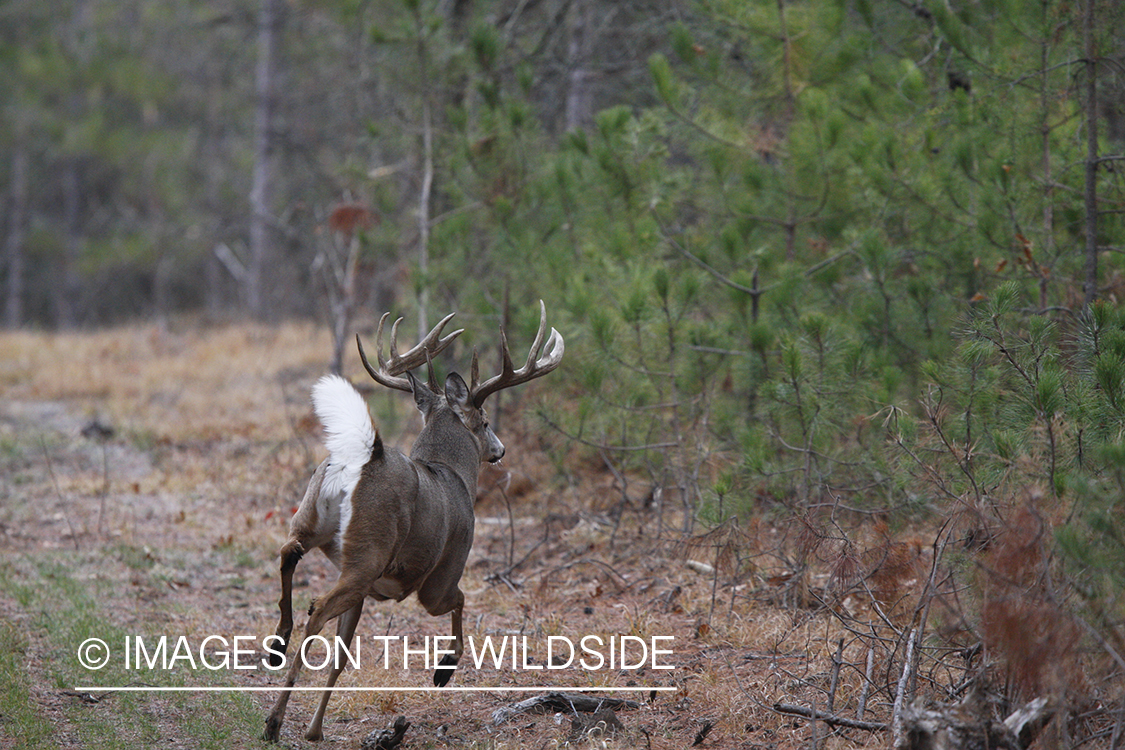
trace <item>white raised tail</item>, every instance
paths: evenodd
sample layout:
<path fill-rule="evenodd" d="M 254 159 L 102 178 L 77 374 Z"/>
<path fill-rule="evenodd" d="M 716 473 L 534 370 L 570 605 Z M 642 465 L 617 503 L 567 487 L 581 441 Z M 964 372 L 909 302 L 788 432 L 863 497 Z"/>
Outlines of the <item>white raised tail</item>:
<path fill-rule="evenodd" d="M 350 382 L 337 375 L 325 375 L 312 388 L 312 399 L 315 411 L 325 431 L 325 445 L 329 452 L 329 464 L 323 480 L 322 493 L 328 496 L 335 496 L 339 493 L 349 496 L 358 482 L 362 468 L 370 459 L 378 438 L 369 415 L 366 402 Z"/>

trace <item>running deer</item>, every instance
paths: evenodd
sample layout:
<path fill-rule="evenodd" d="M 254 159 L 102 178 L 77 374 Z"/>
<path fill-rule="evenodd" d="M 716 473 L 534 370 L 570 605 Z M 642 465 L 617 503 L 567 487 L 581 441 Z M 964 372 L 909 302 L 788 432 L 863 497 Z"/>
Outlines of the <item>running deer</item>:
<path fill-rule="evenodd" d="M 451 614 L 453 653 L 442 658 L 432 680 L 437 687 L 447 685 L 462 653 L 462 613 L 465 598 L 459 586 L 474 535 L 473 508 L 480 464 L 500 461 L 506 450 L 489 425 L 483 405 L 492 393 L 541 377 L 559 367 L 564 351 L 563 338 L 553 327 L 545 343 L 546 309 L 541 301 L 540 325 L 525 364 L 515 370 L 501 327 L 502 368 L 500 374 L 479 383 L 477 357 L 474 351 L 470 386 L 456 373 L 449 374 L 442 389 L 434 377 L 432 358 L 446 348 L 464 329 L 440 337 L 452 314 L 441 320 L 415 347 L 400 355 L 397 350 L 398 319 L 392 327 L 388 359 L 383 358 L 382 337 L 387 314 L 380 320 L 376 336 L 378 369 L 369 364 L 358 335 L 357 345 L 364 368 L 380 385 L 411 393 L 425 423 L 408 457 L 383 444 L 372 424 L 364 398 L 345 379 L 331 375 L 321 378 L 312 389 L 313 406 L 324 428 L 329 455 L 316 470 L 290 526 L 288 539 L 280 550 L 281 578 L 280 619 L 270 656 L 273 667 L 282 666 L 292 631 L 292 578 L 297 563 L 306 552 L 318 547 L 341 573 L 332 590 L 312 602 L 303 638 L 318 635 L 327 622 L 337 617 L 337 637 L 348 648 L 351 644 L 365 599 L 401 601 L 414 592 L 430 616 Z M 301 669 L 303 648 L 298 649 L 288 670 L 282 692 L 268 718 L 263 739 L 277 742 L 291 690 Z M 305 739 L 321 740 L 323 716 L 343 664 L 334 663 Z M 428 383 L 420 383 L 409 371 L 427 363 Z"/>

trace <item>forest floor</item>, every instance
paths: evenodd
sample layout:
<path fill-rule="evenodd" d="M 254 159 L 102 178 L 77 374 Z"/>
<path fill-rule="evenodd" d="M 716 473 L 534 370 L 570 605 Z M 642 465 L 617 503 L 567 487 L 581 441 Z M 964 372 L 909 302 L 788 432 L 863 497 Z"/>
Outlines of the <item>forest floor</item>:
<path fill-rule="evenodd" d="M 279 586 L 276 553 L 311 472 L 324 453 L 307 395 L 331 351 L 326 333 L 306 324 L 276 326 L 126 327 L 91 334 L 0 333 L 0 747 L 255 747 L 282 676 L 260 664 L 260 641 L 276 627 Z M 451 686 L 510 689 L 469 692 L 336 692 L 329 705 L 321 747 L 352 747 L 402 714 L 411 724 L 404 747 L 651 747 L 844 748 L 888 745 L 890 733 L 829 726 L 775 710 L 778 703 L 855 717 L 862 692 L 866 721 L 887 722 L 897 676 L 892 623 L 869 623 L 870 633 L 887 626 L 886 653 L 874 651 L 855 629 L 816 601 L 817 572 L 796 579 L 781 553 L 792 530 L 765 512 L 755 524 L 719 529 L 741 545 L 733 568 L 716 533 L 694 545 L 683 545 L 677 508 L 661 508 L 641 482 L 628 486 L 602 463 L 565 445 L 529 408 L 504 415 L 505 462 L 482 475 L 474 546 L 463 580 L 466 636 L 528 647 L 516 663 L 473 665 L 466 654 Z M 379 636 L 406 636 L 413 650 L 424 638 L 448 634 L 449 618 L 430 618 L 412 598 L 398 604 L 368 602 L 358 632 L 362 665 L 343 674 L 339 687 L 427 687 L 432 677 L 417 654 L 403 670 L 399 643 Z M 605 736 L 583 732 L 589 715 L 526 714 L 495 724 L 492 712 L 549 689 L 627 687 L 635 692 L 601 693 L 637 703 L 618 710 Z M 629 636 L 629 660 L 638 660 L 639 643 L 666 650 L 639 668 L 543 668 L 549 636 L 569 638 Z M 376 393 L 371 404 L 384 436 L 404 447 L 418 422 L 399 393 Z M 297 569 L 294 601 L 299 632 L 309 600 L 330 588 L 336 573 L 320 554 L 312 554 Z M 282 745 L 300 747 L 319 694 L 296 693 L 282 731 Z M 93 637 L 106 642 L 110 663 L 96 671 L 81 666 L 80 651 Z M 108 686 L 257 688 L 261 691 L 106 692 Z M 166 635 L 170 667 L 137 665 L 137 640 L 152 654 Z M 214 669 L 236 636 L 248 636 L 237 664 Z M 305 670 L 298 686 L 319 687 L 325 677 Z M 913 548 L 923 563 L 927 541 Z"/>

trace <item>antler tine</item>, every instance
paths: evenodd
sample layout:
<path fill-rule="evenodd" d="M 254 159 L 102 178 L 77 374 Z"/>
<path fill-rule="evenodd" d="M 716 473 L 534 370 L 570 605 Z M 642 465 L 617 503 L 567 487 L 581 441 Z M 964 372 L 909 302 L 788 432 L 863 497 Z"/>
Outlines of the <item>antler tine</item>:
<path fill-rule="evenodd" d="M 376 350 L 377 360 L 381 370 L 385 370 L 386 362 L 383 356 L 383 332 L 386 319 L 390 316 L 390 312 L 384 312 L 379 321 L 376 334 Z M 391 353 L 393 358 L 395 352 L 395 341 L 397 338 L 397 326 L 401 319 L 400 317 L 393 325 L 392 330 L 392 336 Z M 364 364 L 370 374 L 378 381 L 378 379 L 372 372 L 363 354 L 362 345 L 359 345 L 359 337 L 357 333 L 357 341 Z"/>
<path fill-rule="evenodd" d="M 540 324 L 526 361 L 522 367 L 516 370 L 512 362 L 504 328 L 500 329 L 502 362 L 501 373 L 477 385 L 476 356 L 474 351 L 473 373 L 471 390 L 474 403 L 479 409 L 489 395 L 497 391 L 524 383 L 542 376 L 556 369 L 561 362 L 565 349 L 564 339 L 553 327 L 544 347 L 544 338 L 546 334 L 546 315 L 545 304 L 540 300 L 541 309 Z"/>
<path fill-rule="evenodd" d="M 372 367 L 365 353 L 359 334 L 357 332 L 356 337 L 357 347 L 361 362 L 368 373 L 375 381 L 387 387 L 405 390 L 409 390 L 409 383 L 405 382 L 405 389 L 401 388 L 398 381 L 403 379 L 391 378 L 383 374 L 382 361 L 381 352 L 378 356 L 381 365 L 379 371 Z"/>
<path fill-rule="evenodd" d="M 379 322 L 376 334 L 378 369 L 373 368 L 369 363 L 357 333 L 357 345 L 363 365 L 372 378 L 384 386 L 409 392 L 411 388 L 408 378 L 398 377 L 404 373 L 430 361 L 432 357 L 444 350 L 465 329 L 459 329 L 441 338 L 442 329 L 454 317 L 455 313 L 451 313 L 438 322 L 419 343 L 403 354 L 399 354 L 397 346 L 397 329 L 403 318 L 398 318 L 392 325 L 389 347 L 389 359 L 384 358 L 382 338 L 386 320 L 390 313 L 384 313 Z"/>
<path fill-rule="evenodd" d="M 389 347 L 389 353 L 392 362 L 398 360 L 399 356 L 397 350 L 397 332 L 399 324 L 404 320 L 401 316 L 396 319 L 392 325 L 391 334 L 391 339 Z M 380 339 L 378 342 L 378 352 L 380 365 L 386 364 L 382 357 L 382 343 Z M 389 313 L 384 313 L 383 318 L 389 316 Z"/>
<path fill-rule="evenodd" d="M 426 349 L 427 379 L 427 387 L 433 392 L 440 393 L 439 386 L 435 373 L 433 365 L 431 353 Z"/>
<path fill-rule="evenodd" d="M 431 356 L 435 356 L 441 352 L 456 338 L 465 330 L 463 329 L 457 329 L 444 337 L 440 337 L 441 332 L 444 327 L 456 314 L 455 312 L 449 314 L 439 321 L 438 323 L 418 346 L 423 348 Z"/>
<path fill-rule="evenodd" d="M 539 358 L 539 353 L 542 347 L 546 328 L 546 314 L 545 305 L 541 299 L 541 314 L 539 327 L 530 349 L 527 361 L 522 369 L 526 369 L 531 366 L 533 362 Z M 552 327 L 552 334 L 558 333 Z"/>

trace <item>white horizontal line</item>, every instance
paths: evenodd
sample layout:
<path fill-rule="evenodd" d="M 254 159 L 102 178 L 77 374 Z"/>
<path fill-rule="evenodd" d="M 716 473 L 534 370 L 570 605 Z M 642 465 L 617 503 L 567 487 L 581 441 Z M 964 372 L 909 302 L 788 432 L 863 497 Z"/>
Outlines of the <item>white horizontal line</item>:
<path fill-rule="evenodd" d="M 648 692 L 674 692 L 679 688 L 668 686 L 642 687 L 579 687 L 557 686 L 521 687 L 502 686 L 482 687 L 348 687 L 331 687 L 332 692 L 438 692 L 442 693 L 461 692 Z M 309 686 L 299 687 L 258 687 L 252 686 L 242 687 L 228 686 L 206 687 L 180 686 L 78 686 L 72 689 L 76 692 L 282 692 L 323 692 L 326 688 Z"/>

